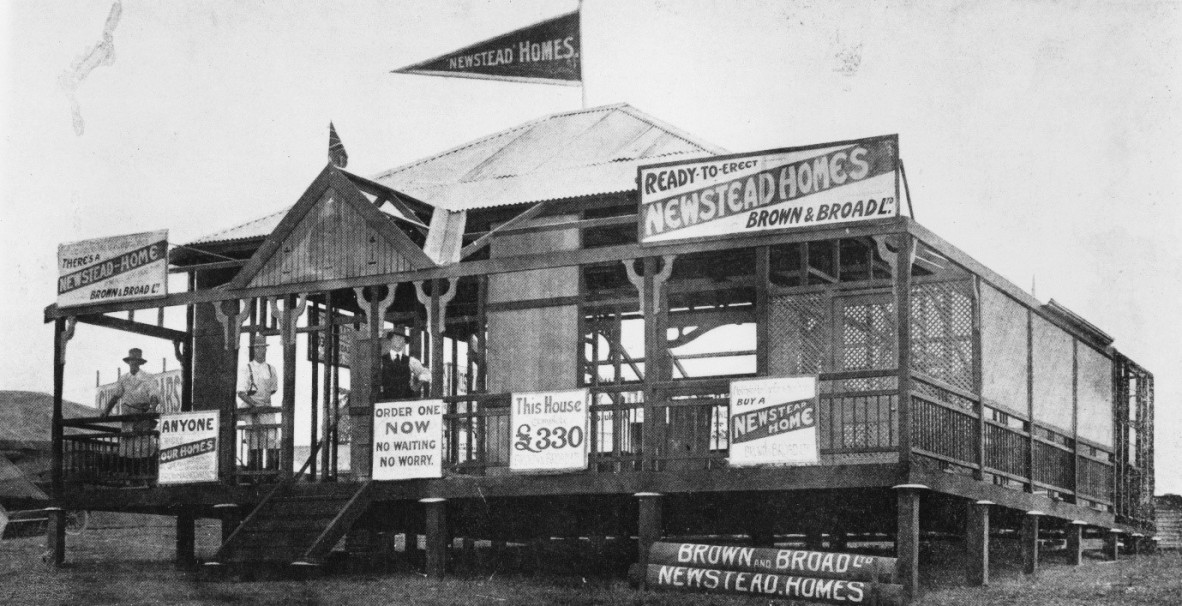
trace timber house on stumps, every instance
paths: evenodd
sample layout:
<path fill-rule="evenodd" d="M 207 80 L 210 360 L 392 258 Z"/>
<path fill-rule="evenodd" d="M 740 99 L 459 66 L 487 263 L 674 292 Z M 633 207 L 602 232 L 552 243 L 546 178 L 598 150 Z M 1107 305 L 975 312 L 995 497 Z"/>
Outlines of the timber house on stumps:
<path fill-rule="evenodd" d="M 839 548 L 868 534 L 895 541 L 900 583 L 917 590 L 920 539 L 928 533 L 963 537 L 969 584 L 988 583 L 990 528 L 1020 536 L 1027 573 L 1037 571 L 1039 536 L 1065 536 L 1071 562 L 1081 562 L 1081 538 L 1103 536 L 1113 557 L 1153 534 L 1153 376 L 1114 348 L 1112 337 L 1054 301 L 1045 305 L 900 212 L 898 141 L 894 136 L 733 155 L 622 104 L 547 116 L 366 179 L 329 163 L 290 209 L 172 249 L 168 271 L 188 274 L 188 290 L 154 299 L 47 307 L 44 319 L 55 324 L 54 508 L 152 512 L 177 516 L 177 564 L 194 565 L 194 519 L 221 518 L 224 542 L 209 564 L 269 561 L 313 566 L 323 563 L 341 538 L 350 554 L 372 554 L 390 534 L 424 535 L 427 573 L 444 575 L 453 538 L 524 542 L 546 537 L 638 537 L 639 561 L 662 536 L 747 534 L 758 545 L 792 534 L 814 547 Z M 64 420 L 60 414 L 69 340 L 79 323 L 173 341 L 183 371 L 182 412 L 217 412 L 211 435 L 210 475 L 183 482 L 162 477 L 183 453 L 156 413 Z M 236 376 L 254 336 L 267 338 L 281 374 L 276 423 L 261 423 L 236 402 Z M 382 400 L 382 335 L 401 331 L 432 377 L 414 399 Z M 169 327 L 129 312 L 176 306 L 187 310 L 185 327 Z M 737 416 L 736 385 L 767 395 L 769 407 Z M 62 563 L 67 548 L 58 510 L 48 536 L 53 560 Z M 246 448 L 278 450 L 278 467 L 244 464 Z M 791 398 L 759 386 L 779 377 L 795 381 Z M 157 420 L 151 431 L 125 430 L 112 421 Z M 121 457 L 129 445 L 165 458 Z"/>

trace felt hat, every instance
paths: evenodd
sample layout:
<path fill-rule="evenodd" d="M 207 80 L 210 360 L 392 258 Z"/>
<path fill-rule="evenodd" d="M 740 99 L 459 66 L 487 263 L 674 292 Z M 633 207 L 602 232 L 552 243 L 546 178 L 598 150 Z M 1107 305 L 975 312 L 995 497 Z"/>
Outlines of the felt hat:
<path fill-rule="evenodd" d="M 123 361 L 127 363 L 136 362 L 142 365 L 148 363 L 142 356 L 142 352 L 140 348 L 131 348 L 127 357 L 123 358 Z"/>
<path fill-rule="evenodd" d="M 408 340 L 405 334 L 401 330 L 395 329 L 388 329 L 385 333 L 384 338 L 389 339 L 396 337 L 401 338 L 404 342 Z"/>

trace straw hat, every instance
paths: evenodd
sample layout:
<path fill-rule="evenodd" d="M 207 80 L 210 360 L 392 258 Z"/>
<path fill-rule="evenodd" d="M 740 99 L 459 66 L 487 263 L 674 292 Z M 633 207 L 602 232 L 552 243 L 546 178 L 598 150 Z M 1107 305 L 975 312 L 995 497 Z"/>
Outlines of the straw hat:
<path fill-rule="evenodd" d="M 262 347 L 264 348 L 269 347 L 265 336 L 261 335 L 254 335 L 251 340 L 251 345 L 252 349 Z"/>

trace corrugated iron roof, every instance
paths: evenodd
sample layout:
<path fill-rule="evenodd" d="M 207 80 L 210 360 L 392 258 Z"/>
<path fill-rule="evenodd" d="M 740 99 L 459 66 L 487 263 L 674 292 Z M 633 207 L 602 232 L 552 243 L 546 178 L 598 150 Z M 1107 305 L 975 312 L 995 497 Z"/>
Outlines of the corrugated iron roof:
<path fill-rule="evenodd" d="M 624 103 L 554 114 L 474 140 L 437 154 L 380 173 L 371 180 L 440 208 L 455 211 L 631 191 L 635 189 L 636 167 L 675 156 L 691 157 L 722 154 L 726 150 L 700 140 Z M 279 223 L 290 208 L 194 240 L 191 244 L 234 241 L 267 236 Z M 388 203 L 381 210 L 404 219 Z"/>

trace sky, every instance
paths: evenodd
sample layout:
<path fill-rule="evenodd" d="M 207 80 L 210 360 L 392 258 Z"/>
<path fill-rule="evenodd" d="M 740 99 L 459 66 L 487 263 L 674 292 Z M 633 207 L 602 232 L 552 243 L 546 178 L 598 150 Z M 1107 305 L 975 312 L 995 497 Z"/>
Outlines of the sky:
<path fill-rule="evenodd" d="M 52 392 L 52 335 L 41 314 L 53 298 L 58 243 L 166 228 L 171 242 L 181 243 L 292 205 L 326 162 L 327 124 L 333 121 L 350 154 L 349 170 L 366 176 L 549 113 L 623 101 L 733 153 L 897 133 L 918 221 L 1044 302 L 1052 297 L 1116 338 L 1115 346 L 1156 375 L 1157 492 L 1182 492 L 1182 416 L 1182 320 L 1182 255 L 1172 240 L 1182 224 L 1182 99 L 1182 2 L 943 2 L 586 0 L 583 5 L 584 88 L 389 74 L 392 70 L 576 8 L 575 0 L 306 3 L 216 1 L 167 3 L 128 0 L 110 34 L 113 60 L 92 69 L 73 89 L 78 119 L 61 76 L 101 40 L 112 1 L 10 2 L 0 8 L 0 260 L 0 343 L 0 388 Z M 81 325 L 69 347 L 66 398 L 92 402 L 97 371 L 109 382 L 130 344 L 123 335 Z M 147 338 L 140 344 L 154 373 L 169 350 Z"/>

